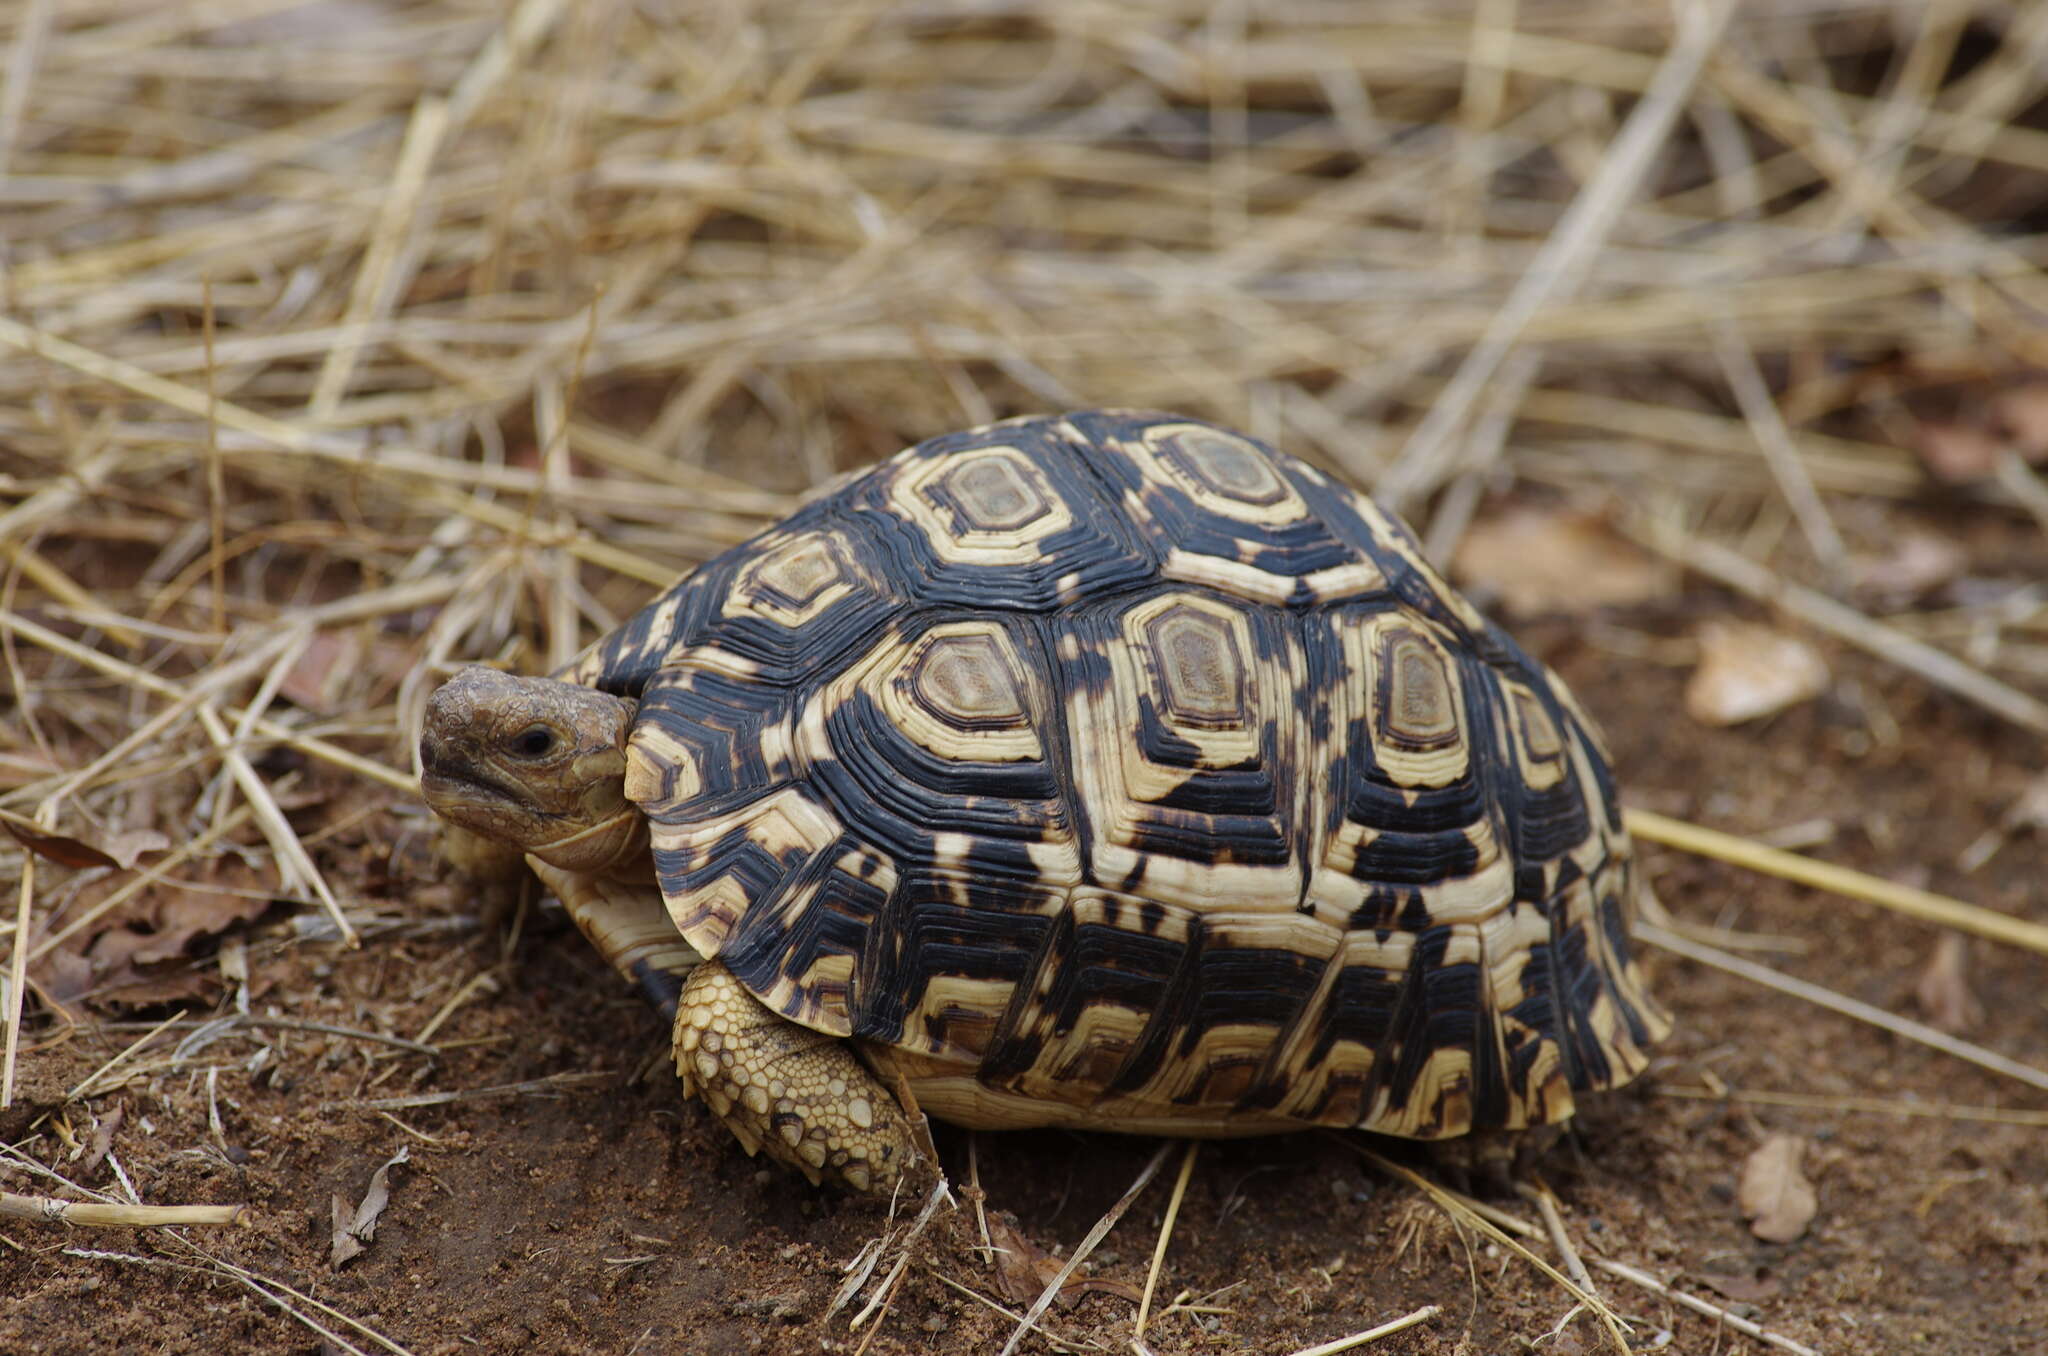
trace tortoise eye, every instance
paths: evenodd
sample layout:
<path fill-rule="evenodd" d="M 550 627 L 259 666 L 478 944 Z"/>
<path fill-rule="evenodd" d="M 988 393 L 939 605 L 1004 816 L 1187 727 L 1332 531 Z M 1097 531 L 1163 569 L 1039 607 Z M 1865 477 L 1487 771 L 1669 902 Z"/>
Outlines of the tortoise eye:
<path fill-rule="evenodd" d="M 517 756 L 532 758 L 542 757 L 552 751 L 555 741 L 554 733 L 545 726 L 536 725 L 523 731 L 512 740 L 511 749 Z"/>

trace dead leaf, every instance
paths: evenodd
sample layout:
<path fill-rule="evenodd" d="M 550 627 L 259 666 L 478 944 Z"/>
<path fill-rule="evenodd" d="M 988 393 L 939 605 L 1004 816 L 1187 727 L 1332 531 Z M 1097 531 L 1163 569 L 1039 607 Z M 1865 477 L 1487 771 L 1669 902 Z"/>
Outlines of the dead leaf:
<path fill-rule="evenodd" d="M 1955 541 L 1932 533 L 1908 530 L 1898 534 L 1885 556 L 1859 558 L 1854 565 L 1855 582 L 1862 591 L 1901 601 L 1912 601 L 1954 580 L 1968 564 L 1968 553 Z"/>
<path fill-rule="evenodd" d="M 1670 593 L 1673 584 L 1672 570 L 1611 531 L 1599 517 L 1565 510 L 1519 507 L 1475 521 L 1459 544 L 1450 568 L 1462 584 L 1497 595 L 1508 612 L 1526 615 L 1554 612 L 1583 613 L 1604 607 L 1632 605 Z"/>
<path fill-rule="evenodd" d="M 169 846 L 169 839 L 159 831 L 146 829 L 117 832 L 96 844 L 75 836 L 46 831 L 32 821 L 13 814 L 0 814 L 0 824 L 26 848 L 44 858 L 70 868 L 113 867 L 130 870 L 143 853 L 163 850 Z"/>
<path fill-rule="evenodd" d="M 46 832 L 26 821 L 11 815 L 0 821 L 0 825 L 28 850 L 45 859 L 70 868 L 113 867 L 120 865 L 114 857 L 76 837 Z"/>
<path fill-rule="evenodd" d="M 1984 1020 L 1985 1010 L 1970 987 L 1968 976 L 1969 940 L 1964 934 L 1950 931 L 1941 935 L 1918 981 L 1915 992 L 1916 1000 L 1930 1024 L 1943 1031 L 1958 1034 L 1972 1029 Z"/>
<path fill-rule="evenodd" d="M 2008 832 L 2017 832 L 2023 829 L 2048 830 L 2048 774 L 2043 774 L 2033 780 L 2009 809 L 2001 821 L 2001 827 Z"/>
<path fill-rule="evenodd" d="M 993 1247 L 997 1286 L 1012 1303 L 1034 1302 L 1065 1264 L 1036 1245 L 999 1214 L 992 1213 L 986 1218 Z M 1118 1283 L 1085 1278 L 1078 1275 L 1068 1278 L 1056 1300 L 1062 1309 L 1071 1309 L 1087 1293 L 1104 1293 L 1138 1303 L 1142 1296 L 1132 1287 Z"/>
<path fill-rule="evenodd" d="M 335 1269 L 362 1254 L 373 1240 L 379 1220 L 389 1202 L 389 1172 L 391 1168 L 409 1161 L 409 1148 L 403 1147 L 374 1172 L 361 1202 L 351 1214 L 342 1195 L 335 1193 L 331 1198 L 333 1229 L 330 1263 Z"/>
<path fill-rule="evenodd" d="M 1986 479 L 1993 474 L 2005 443 L 1987 429 L 1974 424 L 1923 421 L 1914 426 L 1913 449 L 1934 479 L 1949 484 L 1963 484 Z"/>
<path fill-rule="evenodd" d="M 280 694 L 302 708 L 323 715 L 332 715 L 340 704 L 346 683 L 366 671 L 380 681 L 395 685 L 409 669 L 414 659 L 405 646 L 380 638 L 367 641 L 359 629 L 341 632 L 323 631 L 313 635 L 279 687 Z"/>
<path fill-rule="evenodd" d="M 60 947 L 29 964 L 29 976 L 36 989 L 44 998 L 69 1012 L 81 1000 L 94 991 L 96 973 L 90 961 L 80 954 Z"/>
<path fill-rule="evenodd" d="M 130 927 L 111 928 L 98 937 L 87 953 L 104 971 L 120 964 L 149 964 L 183 957 L 194 939 L 219 934 L 235 924 L 253 921 L 270 908 L 269 894 L 258 890 L 229 890 L 186 887 L 145 892 L 147 913 L 125 915 L 142 926 L 140 931 Z"/>
<path fill-rule="evenodd" d="M 152 829 L 135 829 L 114 833 L 101 843 L 101 847 L 122 869 L 132 869 L 143 854 L 168 850 L 171 845 L 170 838 L 160 831 Z"/>
<path fill-rule="evenodd" d="M 1699 628 L 1700 660 L 1683 696 L 1688 714 L 1705 725 L 1724 726 L 1761 718 L 1818 695 L 1828 684 L 1829 670 L 1817 651 L 1802 639 L 1768 627 L 1743 622 L 1709 621 Z"/>
<path fill-rule="evenodd" d="M 2026 461 L 2037 464 L 2048 462 L 2048 382 L 2034 381 L 2000 392 L 1993 402 L 1994 417 L 2002 430 L 2009 438 L 2011 447 Z"/>
<path fill-rule="evenodd" d="M 1768 1242 L 1789 1243 L 1803 1235 L 1817 1211 L 1817 1196 L 1813 1187 L 1801 1173 L 1800 1166 L 1806 1142 L 1802 1136 L 1774 1132 L 1744 1162 L 1737 1190 L 1737 1204 L 1755 1236 Z"/>
<path fill-rule="evenodd" d="M 56 1002 L 68 1004 L 84 999 L 131 1006 L 205 995 L 218 981 L 216 967 L 197 968 L 187 963 L 201 941 L 258 918 L 271 906 L 271 893 L 259 873 L 234 857 L 224 857 L 208 864 L 200 878 L 188 884 L 150 886 L 90 931 L 72 938 L 33 964 L 34 976 Z M 118 886 L 121 878 L 109 877 L 80 892 L 76 907 L 85 910 Z"/>
<path fill-rule="evenodd" d="M 1701 1271 L 1698 1275 L 1702 1283 L 1728 1299 L 1743 1303 L 1759 1303 L 1775 1297 L 1781 1292 L 1780 1282 L 1767 1276 L 1725 1276 Z"/>
<path fill-rule="evenodd" d="M 77 1169 L 77 1177 L 88 1180 L 111 1151 L 114 1137 L 125 1120 L 125 1104 L 116 1104 L 109 1113 L 98 1121 L 93 1137 L 90 1153 Z"/>

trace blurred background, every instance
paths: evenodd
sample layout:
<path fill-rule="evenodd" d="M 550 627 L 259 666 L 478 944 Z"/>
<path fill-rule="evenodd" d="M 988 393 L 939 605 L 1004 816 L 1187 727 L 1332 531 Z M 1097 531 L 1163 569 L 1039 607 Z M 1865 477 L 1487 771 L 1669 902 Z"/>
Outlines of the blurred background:
<path fill-rule="evenodd" d="M 453 663 L 558 664 L 691 567 L 770 524 L 812 486 L 925 437 L 1012 414 L 1106 405 L 1175 409 L 1237 425 L 1384 497 L 1473 596 L 1564 675 L 1608 734 L 1630 804 L 2048 924 L 2040 835 L 2048 830 L 2048 4 L 1773 0 L 1586 5 L 1555 0 L 871 3 L 836 0 L 6 0 L 0 19 L 0 807 L 7 1034 L 0 1187 L 266 1204 L 263 1225 L 202 1261 L 153 1235 L 157 1266 L 51 1254 L 33 1225 L 0 1229 L 0 1346 L 58 1350 L 233 1334 L 250 1349 L 854 1350 L 993 1349 L 1009 1332 L 986 1251 L 946 1234 L 859 1330 L 827 1301 L 875 1222 L 764 1180 L 655 1074 L 619 1087 L 664 1037 L 531 899 L 504 922 L 439 862 L 410 781 L 419 704 Z M 1950 1035 L 2021 1070 L 1987 1068 L 1663 951 L 1651 969 L 1682 1023 L 1650 1091 L 1598 1119 L 1556 1171 L 1575 1235 L 1789 1341 L 1837 1350 L 2032 1351 L 2048 1276 L 2048 1021 L 2038 955 L 1656 848 L 1648 872 L 1676 934 Z M 1416 1197 L 1321 1143 L 1206 1149 L 1146 1335 L 1155 1350 L 1295 1351 L 1434 1301 L 1455 1309 L 1383 1344 L 1406 1351 L 1592 1349 L 1611 1339 L 1536 1270 L 1481 1251 Z M 1072 1245 L 1152 1148 L 1047 1135 L 981 1141 L 989 1198 L 1042 1247 Z M 1759 1240 L 1734 1200 L 1745 1163 L 1774 1134 L 1799 1138 L 1821 1207 L 1803 1244 Z M 1096 1260 L 1106 1290 L 1048 1321 L 1069 1349 L 1128 1349 L 1151 1233 Z M 326 1213 L 403 1143 L 414 1153 L 376 1246 L 341 1270 Z M 1638 1341 L 1706 1351 L 1725 1322 L 1631 1289 Z M 313 1288 L 373 1332 L 278 1316 L 284 1283 Z M 171 1260 L 240 1287 L 220 1312 Z"/>

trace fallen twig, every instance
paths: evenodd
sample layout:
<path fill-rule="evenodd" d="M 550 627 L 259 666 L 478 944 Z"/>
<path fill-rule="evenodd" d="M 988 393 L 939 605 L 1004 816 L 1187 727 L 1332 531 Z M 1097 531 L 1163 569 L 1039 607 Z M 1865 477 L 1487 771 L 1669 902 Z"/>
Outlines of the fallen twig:
<path fill-rule="evenodd" d="M 248 1207 L 240 1205 L 143 1206 L 89 1202 L 72 1202 L 0 1192 L 0 1216 L 74 1225 L 154 1228 L 188 1225 L 227 1225 L 245 1222 Z"/>
<path fill-rule="evenodd" d="M 1624 810 L 1627 828 L 1633 836 L 1852 898 L 1861 899 L 1924 921 L 2048 955 L 2048 926 L 1770 846 L 1743 837 L 1632 807 Z"/>
<path fill-rule="evenodd" d="M 1921 1023 L 1895 1014 L 1684 937 L 1646 921 L 1637 920 L 1635 935 L 1655 946 L 1850 1017 L 2048 1092 L 2048 1072 L 2009 1058 Z"/>

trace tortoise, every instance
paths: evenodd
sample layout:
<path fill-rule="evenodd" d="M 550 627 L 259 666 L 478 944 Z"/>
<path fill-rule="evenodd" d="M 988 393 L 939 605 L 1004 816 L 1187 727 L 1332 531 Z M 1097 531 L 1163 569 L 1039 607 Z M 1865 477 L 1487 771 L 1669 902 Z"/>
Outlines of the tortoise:
<path fill-rule="evenodd" d="M 1583 1094 L 1628 1082 L 1669 1027 L 1630 954 L 1636 871 L 1601 739 L 1564 685 L 1445 583 L 1395 515 L 1311 466 L 1214 423 L 1156 412 L 1092 411 L 1005 421 L 925 441 L 836 486 L 691 574 L 550 679 L 463 668 L 430 698 L 421 746 L 424 795 L 445 820 L 518 848 L 611 962 L 673 1007 L 677 1072 L 746 1147 L 859 1191 L 884 1191 L 924 1156 L 921 1111 L 969 1128 L 1050 1127 L 1229 1137 L 1337 1125 L 1426 1140 L 1557 1123 Z"/>

